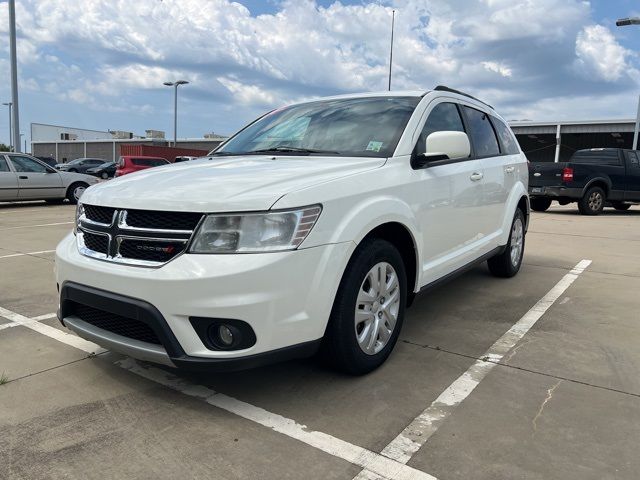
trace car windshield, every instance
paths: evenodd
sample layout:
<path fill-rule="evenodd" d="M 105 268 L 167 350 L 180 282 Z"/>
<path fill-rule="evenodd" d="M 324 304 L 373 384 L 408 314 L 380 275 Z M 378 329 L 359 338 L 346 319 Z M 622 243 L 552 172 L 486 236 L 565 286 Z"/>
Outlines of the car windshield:
<path fill-rule="evenodd" d="M 410 117 L 421 98 L 417 97 L 391 96 L 387 97 L 368 97 L 320 101 L 290 106 L 270 112 L 242 130 L 210 155 L 228 155 L 271 153 L 312 155 L 317 154 L 335 156 L 387 157 L 392 155 Z"/>

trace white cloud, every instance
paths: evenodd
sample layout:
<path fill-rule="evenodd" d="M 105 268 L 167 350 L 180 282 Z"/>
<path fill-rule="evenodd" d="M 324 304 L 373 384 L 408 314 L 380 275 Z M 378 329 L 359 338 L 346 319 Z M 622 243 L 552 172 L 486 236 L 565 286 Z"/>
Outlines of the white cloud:
<path fill-rule="evenodd" d="M 496 73 L 504 77 L 512 77 L 512 70 L 508 67 L 503 64 L 497 62 L 491 61 L 483 61 L 482 66 L 487 70 Z"/>
<path fill-rule="evenodd" d="M 576 65 L 586 76 L 595 75 L 601 79 L 611 82 L 620 79 L 628 68 L 626 61 L 626 57 L 631 53 L 618 43 L 609 29 L 600 25 L 590 25 L 584 27 L 577 37 L 575 50 L 577 56 Z"/>

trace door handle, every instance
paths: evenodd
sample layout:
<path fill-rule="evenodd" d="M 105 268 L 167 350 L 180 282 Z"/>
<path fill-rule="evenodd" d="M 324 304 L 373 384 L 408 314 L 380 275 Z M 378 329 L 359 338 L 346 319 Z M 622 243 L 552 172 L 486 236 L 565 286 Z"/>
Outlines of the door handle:
<path fill-rule="evenodd" d="M 513 173 L 515 171 L 515 167 L 513 166 L 509 166 L 505 168 L 505 173 Z"/>
<path fill-rule="evenodd" d="M 482 179 L 483 178 L 483 174 L 478 172 L 473 172 L 475 173 L 471 174 L 470 179 L 473 181 L 478 181 Z"/>
<path fill-rule="evenodd" d="M 26 176 L 19 176 L 19 179 L 27 179 L 30 177 Z"/>

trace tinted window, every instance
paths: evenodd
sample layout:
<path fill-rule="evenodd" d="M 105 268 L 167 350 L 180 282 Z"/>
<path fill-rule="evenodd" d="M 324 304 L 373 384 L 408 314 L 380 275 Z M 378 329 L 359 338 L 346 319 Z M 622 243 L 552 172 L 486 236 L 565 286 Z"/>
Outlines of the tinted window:
<path fill-rule="evenodd" d="M 476 157 L 482 157 L 495 156 L 500 154 L 499 144 L 494 131 L 487 114 L 478 110 L 464 106 L 465 113 L 468 120 L 471 139 L 473 144 Z"/>
<path fill-rule="evenodd" d="M 133 158 L 132 161 L 134 165 L 151 167 L 163 165 L 167 164 L 167 161 L 162 159 L 151 159 L 137 158 Z"/>
<path fill-rule="evenodd" d="M 492 116 L 491 119 L 493 123 L 494 127 L 499 139 L 502 153 L 507 154 L 519 154 L 519 149 L 518 144 L 510 128 L 503 122 L 499 119 Z"/>
<path fill-rule="evenodd" d="M 417 143 L 417 154 L 425 153 L 426 140 L 429 134 L 440 131 L 457 131 L 464 132 L 464 127 L 458 110 L 455 104 L 451 103 L 440 103 L 433 108 L 426 121 Z"/>
<path fill-rule="evenodd" d="M 420 100 L 420 97 L 373 97 L 318 101 L 278 109 L 266 115 L 243 130 L 226 142 L 215 153 L 239 154 L 274 148 L 306 149 L 323 151 L 335 156 L 354 156 L 387 157 L 392 155 L 408 121 Z"/>
<path fill-rule="evenodd" d="M 0 157 L 0 172 L 8 172 L 9 170 L 8 165 L 6 161 L 3 157 Z"/>
<path fill-rule="evenodd" d="M 580 150 L 574 153 L 569 161 L 575 163 L 609 165 L 620 165 L 620 161 L 618 151 L 614 149 L 605 149 L 599 150 Z"/>
<path fill-rule="evenodd" d="M 46 167 L 40 163 L 32 159 L 27 157 L 17 156 L 11 156 L 11 162 L 13 163 L 14 167 L 17 172 L 45 173 L 48 171 Z"/>

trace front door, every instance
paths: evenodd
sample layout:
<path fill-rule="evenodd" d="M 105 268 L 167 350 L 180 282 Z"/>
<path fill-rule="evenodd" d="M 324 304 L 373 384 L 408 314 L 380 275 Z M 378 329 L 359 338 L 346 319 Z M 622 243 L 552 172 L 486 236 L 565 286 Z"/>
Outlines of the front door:
<path fill-rule="evenodd" d="M 472 260 L 475 249 L 474 245 L 481 233 L 482 211 L 482 181 L 483 175 L 481 161 L 473 159 L 455 159 L 450 163 L 432 166 L 413 172 L 419 179 L 419 196 L 416 214 L 423 237 L 423 245 L 422 284 L 428 284 Z M 439 131 L 465 131 L 458 107 L 454 102 L 436 100 L 434 106 L 428 111 L 426 121 L 416 143 L 415 153 L 420 154 L 425 151 L 426 139 L 429 134 Z"/>
<path fill-rule="evenodd" d="M 8 157 L 12 163 L 15 171 L 18 177 L 19 199 L 63 198 L 65 194 L 60 174 L 51 168 L 46 166 L 38 161 L 27 156 L 19 155 L 12 155 Z"/>
<path fill-rule="evenodd" d="M 16 200 L 18 196 L 18 185 L 16 172 L 11 171 L 4 155 L 0 155 L 0 201 L 9 201 Z"/>

